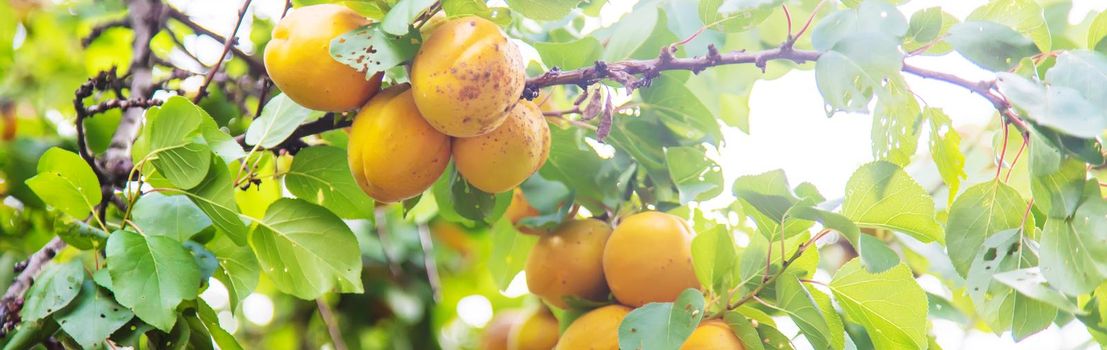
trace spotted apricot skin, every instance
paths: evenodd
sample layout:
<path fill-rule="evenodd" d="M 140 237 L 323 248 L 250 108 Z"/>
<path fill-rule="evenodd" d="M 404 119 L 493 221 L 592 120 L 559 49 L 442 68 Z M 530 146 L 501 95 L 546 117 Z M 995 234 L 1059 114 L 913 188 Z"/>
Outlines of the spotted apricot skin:
<path fill-rule="evenodd" d="M 420 115 L 413 102 L 409 88 L 404 84 L 381 91 L 364 106 L 355 118 L 350 130 L 348 149 L 348 159 L 352 174 L 359 185 L 369 196 L 380 202 L 391 203 L 414 197 L 429 188 L 444 171 L 450 158 L 450 138 L 429 126 Z"/>
<path fill-rule="evenodd" d="M 602 301 L 608 296 L 608 287 L 603 273 L 602 262 L 605 244 L 612 231 L 607 223 L 596 219 L 569 220 L 552 232 L 541 236 L 538 243 L 531 250 L 525 267 L 527 283 L 530 292 L 540 297 L 548 303 L 563 309 L 569 308 L 564 297 L 571 296 L 587 300 Z"/>
<path fill-rule="evenodd" d="M 691 242 L 695 234 L 690 226 L 681 218 L 667 213 L 648 211 L 625 217 L 615 228 L 607 242 L 603 258 L 603 268 L 605 276 L 612 293 L 621 304 L 638 307 L 651 302 L 672 302 L 684 290 L 688 288 L 700 289 L 700 284 L 694 273 L 691 257 Z"/>
<path fill-rule="evenodd" d="M 550 132 L 549 127 L 537 106 L 529 101 L 522 101 L 514 106 L 502 124 L 492 132 L 480 136 L 465 138 L 454 138 L 453 155 L 458 172 L 471 184 L 481 190 L 490 193 L 498 193 L 510 190 L 518 186 L 541 167 L 547 159 L 550 147 Z"/>
<path fill-rule="evenodd" d="M 718 319 L 711 319 L 701 323 L 685 341 L 680 350 L 743 350 L 745 349 L 740 340 L 726 323 Z"/>
<path fill-rule="evenodd" d="M 608 305 L 588 312 L 577 319 L 564 331 L 554 350 L 618 350 L 618 330 L 621 322 L 632 309 L 621 305 Z"/>
<path fill-rule="evenodd" d="M 510 110 L 520 98 L 525 82 L 525 75 L 522 57 L 518 49 L 493 22 L 477 17 L 463 17 L 447 21 L 438 26 L 423 44 L 414 59 L 410 78 L 413 88 L 416 103 L 424 116 L 433 127 L 448 135 L 456 137 L 472 137 L 490 132 L 500 125 Z"/>
<path fill-rule="evenodd" d="M 370 20 L 343 6 L 328 4 L 301 7 L 290 12 L 274 27 L 271 40 L 267 43 L 264 53 L 264 65 L 269 76 L 279 89 L 294 101 L 303 106 L 315 110 L 337 112 L 352 110 L 361 106 L 380 89 L 382 74 L 378 73 L 367 80 L 365 74 L 335 60 L 329 54 L 331 40 L 356 28 L 371 24 Z"/>

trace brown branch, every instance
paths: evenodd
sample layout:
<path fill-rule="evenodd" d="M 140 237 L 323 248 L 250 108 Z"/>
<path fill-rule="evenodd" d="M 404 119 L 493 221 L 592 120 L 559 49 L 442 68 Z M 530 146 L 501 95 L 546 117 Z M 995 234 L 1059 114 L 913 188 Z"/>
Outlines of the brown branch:
<path fill-rule="evenodd" d="M 226 42 L 227 38 L 203 27 L 191 20 L 189 16 L 174 8 L 169 7 L 168 12 L 168 16 L 190 28 L 196 34 L 206 36 L 221 42 Z M 266 74 L 264 64 L 253 56 L 244 52 L 236 46 L 232 45 L 230 52 L 244 61 L 253 73 L 262 75 Z"/>
<path fill-rule="evenodd" d="M 316 300 L 317 307 L 321 317 L 327 329 L 333 344 L 332 344 L 336 350 L 347 350 L 348 348 L 343 339 L 333 312 L 323 299 L 320 298 Z"/>
<path fill-rule="evenodd" d="M 93 27 L 88 35 L 81 40 L 82 47 L 87 47 L 105 32 L 110 29 L 118 27 L 123 27 L 130 26 L 131 23 L 129 18 L 124 18 L 116 20 L 101 23 Z"/>
<path fill-rule="evenodd" d="M 24 300 L 23 296 L 33 283 L 35 278 L 45 266 L 66 244 L 60 237 L 55 237 L 39 250 L 31 255 L 27 260 L 17 265 L 18 274 L 3 296 L 0 300 L 0 338 L 21 321 L 19 314 L 22 308 Z"/>
<path fill-rule="evenodd" d="M 133 55 L 129 74 L 132 78 L 130 88 L 131 98 L 150 98 L 152 92 L 152 55 L 149 45 L 165 15 L 166 7 L 158 0 L 128 0 L 128 16 L 134 32 Z M 126 108 L 106 152 L 101 167 L 112 182 L 123 182 L 133 166 L 131 159 L 131 148 L 141 123 L 145 109 L 140 107 Z"/>
<path fill-rule="evenodd" d="M 274 151 L 287 150 L 291 153 L 293 153 L 303 146 L 307 146 L 300 139 L 304 137 L 317 134 L 336 129 L 348 127 L 352 124 L 352 120 L 337 120 L 336 113 L 327 113 L 322 117 L 314 121 L 300 125 L 286 140 L 279 145 L 270 149 Z M 248 145 L 245 139 L 245 133 L 235 137 L 235 140 L 247 150 L 251 149 L 253 145 Z"/>
<path fill-rule="evenodd" d="M 207 88 L 218 71 L 226 57 L 231 49 L 237 42 L 236 36 L 241 25 L 252 0 L 245 0 L 238 12 L 238 18 L 229 36 L 225 38 L 223 49 L 219 58 L 210 69 L 203 83 L 200 87 L 197 94 L 192 101 L 198 104 L 207 94 Z"/>

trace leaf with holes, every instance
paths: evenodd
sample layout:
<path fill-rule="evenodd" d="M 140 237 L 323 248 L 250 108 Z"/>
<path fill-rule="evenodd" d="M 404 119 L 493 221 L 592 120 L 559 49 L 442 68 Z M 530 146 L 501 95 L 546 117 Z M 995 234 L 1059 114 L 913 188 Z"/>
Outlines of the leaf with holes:
<path fill-rule="evenodd" d="M 84 348 L 90 349 L 102 344 L 106 339 L 132 319 L 134 315 L 130 310 L 116 303 L 108 292 L 94 284 L 90 279 L 86 279 L 81 285 L 80 292 L 70 305 L 56 313 L 54 317 L 63 331 Z"/>
<path fill-rule="evenodd" d="M 982 245 L 989 236 L 1006 230 L 1019 228 L 1022 224 L 1027 204 L 1015 189 L 999 181 L 989 181 L 968 188 L 950 207 L 946 227 L 946 238 L 948 254 L 957 272 L 966 277 Z M 1033 216 L 1028 216 L 1024 227 L 1030 229 L 1034 227 Z"/>
<path fill-rule="evenodd" d="M 649 303 L 628 313 L 619 326 L 618 333 L 618 340 L 620 349 L 639 349 L 643 350 L 658 349 L 677 349 L 691 334 L 699 323 L 703 316 L 705 302 L 704 297 L 697 289 L 686 289 L 671 303 Z"/>
<path fill-rule="evenodd" d="M 41 272 L 27 292 L 21 312 L 24 321 L 37 321 L 61 309 L 70 303 L 77 295 L 80 290 L 85 279 L 85 273 L 79 261 L 73 261 L 63 264 L 52 264 Z"/>
<path fill-rule="evenodd" d="M 1038 265 L 1037 255 L 1023 243 L 1023 235 L 1021 230 L 1016 228 L 998 232 L 991 236 L 980 245 L 969 269 L 966 280 L 968 292 L 978 313 L 997 334 L 1009 329 L 1017 340 L 1046 328 L 1051 324 L 1057 313 L 1057 308 L 1049 304 L 1027 297 L 1008 286 L 993 278 L 997 274 Z"/>
<path fill-rule="evenodd" d="M 874 113 L 871 131 L 872 149 L 874 159 L 888 161 L 901 166 L 906 166 L 911 161 L 911 157 L 915 154 L 921 130 L 922 111 L 914 95 L 903 79 L 888 79 L 883 91 L 885 93 L 879 95 Z"/>
<path fill-rule="evenodd" d="M 373 24 L 368 26 L 361 27 L 341 35 L 331 41 L 329 52 L 333 59 L 365 74 L 365 78 L 369 79 L 374 75 L 397 66 L 413 58 L 419 48 L 420 40 L 418 31 L 404 32 L 399 35 L 389 34 L 382 30 L 382 24 Z"/>

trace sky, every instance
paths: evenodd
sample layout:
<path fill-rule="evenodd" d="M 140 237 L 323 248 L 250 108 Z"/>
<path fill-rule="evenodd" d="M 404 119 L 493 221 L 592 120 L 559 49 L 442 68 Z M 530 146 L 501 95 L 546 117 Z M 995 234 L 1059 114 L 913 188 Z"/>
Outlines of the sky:
<path fill-rule="evenodd" d="M 828 199 L 841 197 L 848 178 L 858 167 L 872 160 L 870 135 L 871 116 L 858 114 L 839 114 L 827 119 L 822 98 L 816 88 L 813 70 L 791 72 L 777 79 L 757 81 L 750 97 L 750 135 L 729 127 L 725 132 L 725 147 L 720 150 L 720 160 L 728 184 L 739 176 L 783 168 L 791 183 L 812 182 Z M 1089 336 L 1082 325 L 1074 321 L 1064 328 L 1052 327 L 1017 344 L 1006 334 L 998 336 L 974 330 L 966 330 L 952 321 L 934 320 L 932 332 L 944 349 L 1002 348 L 1007 349 L 1077 349 L 1088 345 Z M 908 83 L 917 95 L 922 96 L 930 106 L 942 108 L 950 117 L 958 130 L 981 130 L 993 117 L 994 110 L 985 100 L 962 89 L 948 84 L 907 75 Z M 173 5 L 191 15 L 199 24 L 225 35 L 234 23 L 241 1 L 211 0 L 169 0 Z M 921 67 L 945 71 L 970 79 L 989 79 L 994 76 L 955 54 L 938 57 L 912 57 L 907 62 Z M 917 10 L 937 6 L 961 20 L 987 0 L 913 0 L 899 7 L 908 18 Z M 273 318 L 273 304 L 263 295 L 253 295 L 243 311 L 248 322 L 266 323 Z M 462 320 L 476 325 L 483 324 L 491 313 L 491 306 L 481 297 L 459 304 L 459 312 L 465 315 Z M 215 62 L 223 44 L 203 37 L 190 37 L 185 40 L 187 48 L 206 62 Z M 1069 22 L 1081 22 L 1090 12 L 1107 10 L 1106 0 L 1074 0 Z M 608 25 L 627 12 L 638 0 L 610 0 L 602 12 L 603 17 L 598 25 Z M 278 18 L 284 6 L 284 0 L 256 0 L 253 6 L 256 15 L 263 18 Z M 928 188 L 937 184 L 936 170 L 930 165 L 910 169 L 923 186 Z M 949 292 L 934 278 L 922 277 L 919 282 L 929 291 L 948 296 Z M 204 295 L 214 305 L 225 305 L 226 293 L 217 286 Z M 926 157 L 926 139 L 919 142 L 920 157 Z M 248 35 L 239 34 L 244 47 L 250 47 Z M 221 315 L 229 323 L 235 322 L 228 313 Z M 783 330 L 794 333 L 799 331 L 793 325 Z M 248 19 L 242 26 L 247 27 L 252 23 Z M 792 324 L 785 319 L 781 324 Z"/>

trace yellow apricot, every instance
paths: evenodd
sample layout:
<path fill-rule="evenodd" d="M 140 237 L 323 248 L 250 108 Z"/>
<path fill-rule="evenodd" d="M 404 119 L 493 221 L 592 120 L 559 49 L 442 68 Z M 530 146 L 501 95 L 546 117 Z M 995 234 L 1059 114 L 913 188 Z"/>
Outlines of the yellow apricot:
<path fill-rule="evenodd" d="M 480 136 L 465 138 L 455 138 L 453 142 L 453 154 L 458 172 L 473 186 L 485 192 L 498 193 L 515 188 L 540 168 L 547 158 L 550 146 L 550 130 L 540 110 L 530 101 L 520 101 L 511 111 L 504 122 L 492 132 Z"/>
<path fill-rule="evenodd" d="M 270 78 L 278 88 L 294 101 L 305 107 L 316 110 L 336 112 L 348 111 L 361 106 L 380 89 L 382 74 L 378 73 L 366 80 L 366 74 L 333 59 L 329 54 L 331 40 L 358 27 L 369 25 L 371 21 L 346 7 L 332 4 L 323 4 L 302 7 L 289 12 L 273 29 L 271 40 L 267 43 L 264 53 L 264 64 Z"/>
<path fill-rule="evenodd" d="M 480 339 L 480 349 L 485 350 L 507 350 L 509 338 L 512 328 L 523 321 L 524 316 L 521 312 L 512 310 L 497 313 L 493 319 L 486 325 Z"/>
<path fill-rule="evenodd" d="M 744 350 L 744 347 L 740 340 L 726 323 L 717 319 L 711 319 L 703 322 L 698 326 L 684 343 L 680 349 L 683 350 Z"/>
<path fill-rule="evenodd" d="M 508 339 L 508 350 L 548 350 L 553 348 L 558 341 L 559 333 L 559 324 L 557 319 L 544 306 L 529 315 L 520 323 L 513 327 Z"/>
<path fill-rule="evenodd" d="M 608 240 L 603 257 L 603 269 L 609 286 L 616 299 L 623 304 L 636 307 L 652 302 L 672 302 L 686 288 L 701 288 L 694 272 L 691 257 L 691 242 L 695 233 L 684 220 L 674 215 L 658 212 L 648 211 L 626 217 L 616 227 Z"/>
<path fill-rule="evenodd" d="M 370 100 L 356 116 L 350 131 L 348 150 L 348 162 L 355 180 L 368 195 L 378 201 L 388 203 L 404 200 L 418 195 L 430 187 L 444 171 L 450 158 L 450 138 L 431 127 L 421 117 L 413 102 L 409 88 L 405 84 L 386 89 Z"/>
<path fill-rule="evenodd" d="M 429 223 L 428 227 L 435 240 L 456 251 L 464 256 L 469 254 L 472 250 L 474 239 L 460 226 L 456 224 L 440 218 L 435 218 Z"/>
<path fill-rule="evenodd" d="M 440 24 L 422 45 L 413 60 L 410 79 L 418 108 L 431 125 L 443 133 L 457 137 L 473 137 L 490 132 L 502 123 L 507 114 L 520 98 L 525 82 L 525 75 L 522 58 L 518 49 L 493 22 L 477 17 L 462 17 Z"/>
<path fill-rule="evenodd" d="M 527 285 L 531 293 L 538 295 L 547 303 L 564 309 L 568 307 L 563 297 L 572 296 L 584 299 L 597 301 L 604 300 L 609 293 L 602 269 L 603 256 L 605 244 L 612 231 L 608 223 L 595 219 L 584 219 L 565 222 L 550 234 L 542 235 L 529 254 L 526 266 Z"/>
<path fill-rule="evenodd" d="M 538 228 L 526 227 L 519 224 L 520 220 L 529 217 L 539 216 L 540 212 L 529 204 L 522 190 L 516 187 L 513 191 L 512 201 L 506 210 L 504 215 L 515 227 L 521 233 L 535 235 L 540 235 L 546 232 L 546 230 Z"/>
<path fill-rule="evenodd" d="M 560 350 L 618 350 L 618 333 L 619 325 L 631 309 L 621 305 L 608 305 L 588 312 L 572 322 L 562 335 L 555 349 Z"/>

